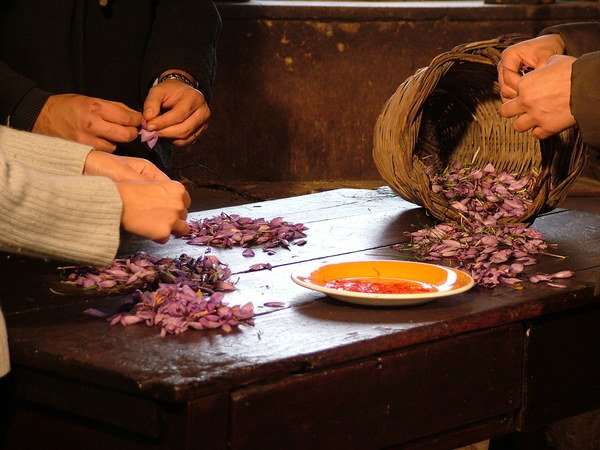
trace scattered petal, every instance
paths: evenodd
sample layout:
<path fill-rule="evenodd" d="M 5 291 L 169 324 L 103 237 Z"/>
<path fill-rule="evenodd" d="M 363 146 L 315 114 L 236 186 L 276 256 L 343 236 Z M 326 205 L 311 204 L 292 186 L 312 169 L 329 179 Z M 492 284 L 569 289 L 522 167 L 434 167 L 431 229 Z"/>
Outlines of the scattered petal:
<path fill-rule="evenodd" d="M 85 310 L 84 309 L 83 313 L 89 316 L 99 318 L 107 318 L 111 315 L 94 308 L 89 308 Z"/>
<path fill-rule="evenodd" d="M 574 274 L 574 272 L 570 270 L 563 270 L 565 271 L 560 271 L 553 274 L 552 275 L 553 278 L 556 278 L 563 279 L 572 277 Z"/>
<path fill-rule="evenodd" d="M 246 257 L 253 257 L 255 256 L 255 252 L 251 249 L 247 248 L 242 253 L 243 256 Z"/>
<path fill-rule="evenodd" d="M 271 302 L 265 302 L 263 305 L 267 307 L 280 308 L 285 307 L 285 302 L 273 301 Z"/>

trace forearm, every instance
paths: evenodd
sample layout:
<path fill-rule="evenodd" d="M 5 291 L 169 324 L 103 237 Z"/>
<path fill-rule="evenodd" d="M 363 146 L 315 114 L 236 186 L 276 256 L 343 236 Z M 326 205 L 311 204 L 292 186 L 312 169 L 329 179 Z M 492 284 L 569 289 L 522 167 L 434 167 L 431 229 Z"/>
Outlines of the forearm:
<path fill-rule="evenodd" d="M 0 151 L 0 208 L 3 213 L 0 218 L 0 250 L 9 252 L 49 258 L 96 266 L 108 265 L 112 260 L 118 249 L 122 203 L 116 185 L 109 178 L 84 176 L 49 174 L 28 168 L 17 162 L 8 160 Z"/>
<path fill-rule="evenodd" d="M 0 149 L 5 159 L 19 162 L 26 166 L 52 173 L 61 174 L 81 174 L 88 154 L 92 149 L 92 147 L 57 138 L 15 130 L 4 126 L 0 126 Z"/>

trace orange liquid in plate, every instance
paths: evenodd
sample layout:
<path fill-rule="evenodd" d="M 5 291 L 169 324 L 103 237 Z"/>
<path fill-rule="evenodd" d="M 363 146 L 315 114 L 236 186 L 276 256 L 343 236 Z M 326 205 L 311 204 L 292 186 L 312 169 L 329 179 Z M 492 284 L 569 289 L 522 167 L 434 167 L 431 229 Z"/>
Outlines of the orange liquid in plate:
<path fill-rule="evenodd" d="M 354 292 L 373 294 L 415 294 L 431 292 L 435 292 L 439 289 L 435 287 L 427 284 L 408 281 L 389 280 L 378 278 L 342 278 L 329 281 L 324 286 L 328 288 Z"/>

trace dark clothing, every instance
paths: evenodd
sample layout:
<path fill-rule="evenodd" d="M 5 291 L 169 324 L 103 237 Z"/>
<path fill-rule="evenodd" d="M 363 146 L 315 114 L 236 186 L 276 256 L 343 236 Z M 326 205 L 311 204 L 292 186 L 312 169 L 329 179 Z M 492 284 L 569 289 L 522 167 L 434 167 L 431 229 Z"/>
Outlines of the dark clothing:
<path fill-rule="evenodd" d="M 600 23 L 596 22 L 588 23 L 575 23 L 555 26 L 544 29 L 542 34 L 559 34 L 565 43 L 567 54 L 578 58 L 572 66 L 570 108 L 580 130 L 584 142 L 596 149 L 600 149 Z"/>
<path fill-rule="evenodd" d="M 221 24 L 219 15 L 211 0 L 109 0 L 107 7 L 100 7 L 98 0 L 1 0 L 0 5 L 0 122 L 4 124 L 10 116 L 10 127 L 31 130 L 48 96 L 52 94 L 75 93 L 124 103 L 140 112 L 148 91 L 159 74 L 168 69 L 182 69 L 193 75 L 199 83 L 199 89 L 209 102 L 216 68 L 216 44 Z M 147 151 L 140 146 L 139 150 L 147 155 Z"/>
<path fill-rule="evenodd" d="M 598 150 L 600 150 L 600 50 L 582 55 L 573 65 L 572 71 L 571 102 L 571 111 L 577 122 L 582 134 L 583 141 Z"/>

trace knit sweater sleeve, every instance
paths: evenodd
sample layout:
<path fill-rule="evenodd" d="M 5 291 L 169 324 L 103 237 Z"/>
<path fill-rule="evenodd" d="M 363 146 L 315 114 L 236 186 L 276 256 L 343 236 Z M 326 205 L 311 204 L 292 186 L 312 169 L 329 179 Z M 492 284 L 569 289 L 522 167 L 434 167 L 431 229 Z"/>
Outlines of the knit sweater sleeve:
<path fill-rule="evenodd" d="M 6 127 L 0 127 L 0 208 L 3 213 L 0 218 L 0 249 L 5 251 L 52 258 L 93 265 L 105 265 L 111 262 L 118 248 L 120 220 L 122 204 L 116 185 L 109 178 L 81 176 L 87 155 L 93 148 L 61 139 L 14 130 Z"/>
<path fill-rule="evenodd" d="M 0 150 L 0 208 L 3 213 L 0 218 L 0 249 L 4 251 L 68 261 L 81 264 L 100 266 L 109 264 L 117 252 L 119 241 L 119 230 L 122 204 L 116 185 L 109 178 L 74 175 L 60 175 L 47 173 L 27 167 L 17 162 L 8 160 Z"/>
<path fill-rule="evenodd" d="M 81 174 L 88 154 L 93 148 L 85 145 L 63 139 L 16 130 L 0 125 L 0 148 L 5 158 L 16 161 L 26 166 L 57 174 Z"/>

